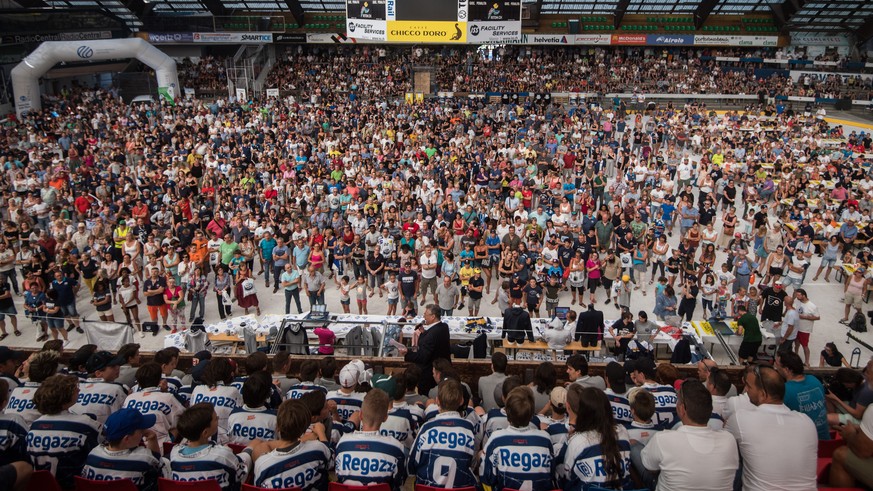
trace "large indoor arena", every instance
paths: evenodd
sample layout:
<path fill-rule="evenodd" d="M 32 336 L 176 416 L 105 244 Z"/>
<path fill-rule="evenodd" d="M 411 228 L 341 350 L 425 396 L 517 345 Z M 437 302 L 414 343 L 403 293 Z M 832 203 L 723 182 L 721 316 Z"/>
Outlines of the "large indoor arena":
<path fill-rule="evenodd" d="M 0 421 L 0 491 L 249 491 L 266 489 L 304 491 L 754 491 L 873 490 L 873 306 L 873 3 L 863 0 L 428 0 L 8 0 L 0 2 Z"/>

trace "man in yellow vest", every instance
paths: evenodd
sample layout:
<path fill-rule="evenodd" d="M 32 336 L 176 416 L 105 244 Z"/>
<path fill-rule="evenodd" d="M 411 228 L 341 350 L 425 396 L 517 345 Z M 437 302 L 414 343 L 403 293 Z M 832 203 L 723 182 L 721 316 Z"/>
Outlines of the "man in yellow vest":
<path fill-rule="evenodd" d="M 126 225 L 126 221 L 123 219 L 118 222 L 118 225 L 113 232 L 113 238 L 114 244 L 113 253 L 113 257 L 116 261 L 121 262 L 123 258 L 122 248 L 126 239 L 132 232 L 132 228 Z"/>

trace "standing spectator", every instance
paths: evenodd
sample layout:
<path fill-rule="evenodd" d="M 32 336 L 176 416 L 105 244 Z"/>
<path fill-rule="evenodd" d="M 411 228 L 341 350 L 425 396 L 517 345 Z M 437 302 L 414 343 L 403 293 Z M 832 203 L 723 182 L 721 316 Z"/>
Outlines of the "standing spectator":
<path fill-rule="evenodd" d="M 307 291 L 308 298 L 310 303 L 310 308 L 315 305 L 325 303 L 324 291 L 326 286 L 326 281 L 324 276 L 321 272 L 316 270 L 315 266 L 309 265 L 308 274 L 303 277 L 303 283 Z"/>
<path fill-rule="evenodd" d="M 256 282 L 252 276 L 251 271 L 248 267 L 247 263 L 243 262 L 240 266 L 235 282 L 235 296 L 240 307 L 244 309 L 245 314 L 248 315 L 250 307 L 255 307 L 257 316 L 261 316 L 261 311 L 257 294 Z"/>
<path fill-rule="evenodd" d="M 8 336 L 6 329 L 5 317 L 8 315 L 13 328 L 13 333 L 17 336 L 22 336 L 18 328 L 17 317 L 17 311 L 14 304 L 14 300 L 7 279 L 0 274 L 0 334 L 0 342 Z"/>
<path fill-rule="evenodd" d="M 458 304 L 458 301 L 460 297 L 460 291 L 449 276 L 443 276 L 442 283 L 437 287 L 436 292 L 437 303 L 439 304 L 442 316 L 447 316 L 449 317 L 453 315 L 453 311 Z"/>
<path fill-rule="evenodd" d="M 419 259 L 421 270 L 420 292 L 422 297 L 420 302 L 423 306 L 429 289 L 434 297 L 434 303 L 438 303 L 437 292 L 437 267 L 438 265 L 437 254 L 432 245 L 428 244 L 425 247 L 424 252 Z"/>
<path fill-rule="evenodd" d="M 167 286 L 166 279 L 160 276 L 160 271 L 156 268 L 151 268 L 149 274 L 149 278 L 144 282 L 143 291 L 146 298 L 147 306 L 150 318 L 153 323 L 157 323 L 159 312 L 163 320 L 165 330 L 170 330 L 168 323 L 168 310 L 165 298 L 165 293 Z"/>
<path fill-rule="evenodd" d="M 93 288 L 93 294 L 91 302 L 95 307 L 101 321 L 108 322 L 114 322 L 114 315 L 112 311 L 112 296 L 107 282 L 101 279 L 94 283 Z"/>
<path fill-rule="evenodd" d="M 206 275 L 202 273 L 200 265 L 193 267 L 193 270 L 189 273 L 188 294 L 191 304 L 188 316 L 188 322 L 193 325 L 196 318 L 205 318 L 206 314 L 205 307 L 206 298 L 209 288 L 209 283 Z"/>
<path fill-rule="evenodd" d="M 799 315 L 794 307 L 794 297 L 789 296 L 784 299 L 785 312 L 778 327 L 779 331 L 777 341 L 777 351 L 794 350 L 795 341 L 798 335 Z"/>
<path fill-rule="evenodd" d="M 137 286 L 130 274 L 122 277 L 119 281 L 120 285 L 117 288 L 117 301 L 124 313 L 127 324 L 139 329 L 141 337 L 146 336 L 139 318 L 139 308 L 140 300 Z M 156 330 L 153 334 L 157 334 Z"/>
<path fill-rule="evenodd" d="M 740 409 L 727 421 L 726 430 L 735 437 L 743 463 L 742 482 L 745 491 L 769 491 L 775 489 L 816 489 L 816 464 L 818 441 L 815 423 L 806 415 L 792 411 L 784 405 L 785 381 L 775 369 L 756 365 L 745 370 L 744 381 L 749 400 L 757 407 L 753 409 Z M 785 448 L 792 448 L 789 453 Z"/>
<path fill-rule="evenodd" d="M 740 315 L 737 320 L 738 334 L 743 336 L 742 342 L 738 351 L 738 355 L 739 359 L 747 363 L 753 363 L 757 358 L 757 354 L 763 340 L 760 326 L 758 320 L 753 314 L 749 313 L 745 305 L 741 305 L 738 309 Z"/>
<path fill-rule="evenodd" d="M 795 351 L 799 353 L 801 347 L 804 352 L 804 366 L 810 366 L 810 354 L 809 341 L 813 328 L 814 322 L 820 319 L 818 307 L 808 298 L 807 293 L 804 289 L 799 288 L 794 291 L 794 296 L 797 302 L 795 305 L 799 318 L 798 325 L 798 332 L 795 347 Z"/>
<path fill-rule="evenodd" d="M 535 341 L 531 323 L 530 314 L 521 307 L 521 298 L 515 298 L 510 308 L 503 312 L 503 321 L 502 338 L 513 343 L 523 343 L 526 337 L 531 343 Z"/>
<path fill-rule="evenodd" d="M 185 330 L 184 299 L 182 288 L 176 284 L 176 280 L 172 275 L 168 275 L 166 279 L 167 284 L 164 293 L 164 300 L 171 323 L 172 333 L 176 333 L 178 328 Z"/>
<path fill-rule="evenodd" d="M 232 279 L 223 266 L 217 266 L 213 285 L 213 291 L 215 292 L 217 305 L 220 317 L 223 320 L 230 315 L 232 310 L 231 295 L 231 291 Z"/>
<path fill-rule="evenodd" d="M 277 293 L 279 286 L 280 276 L 284 269 L 285 264 L 289 264 L 291 251 L 285 244 L 285 240 L 280 236 L 276 240 L 277 243 L 272 250 L 273 275 L 274 285 L 273 293 Z"/>
<path fill-rule="evenodd" d="M 290 314 L 291 299 L 294 300 L 298 313 L 302 313 L 302 308 L 300 298 L 300 288 L 301 280 L 300 271 L 288 264 L 284 264 L 284 270 L 280 276 L 280 284 L 283 289 L 285 300 L 285 315 Z"/>

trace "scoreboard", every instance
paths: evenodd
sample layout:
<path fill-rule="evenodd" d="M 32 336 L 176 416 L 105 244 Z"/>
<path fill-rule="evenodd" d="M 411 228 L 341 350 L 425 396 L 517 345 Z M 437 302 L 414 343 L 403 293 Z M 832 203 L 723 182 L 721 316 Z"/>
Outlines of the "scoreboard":
<path fill-rule="evenodd" d="M 407 43 L 508 43 L 519 42 L 521 35 L 521 0 L 346 0 L 347 14 L 347 36 L 355 38 Z"/>

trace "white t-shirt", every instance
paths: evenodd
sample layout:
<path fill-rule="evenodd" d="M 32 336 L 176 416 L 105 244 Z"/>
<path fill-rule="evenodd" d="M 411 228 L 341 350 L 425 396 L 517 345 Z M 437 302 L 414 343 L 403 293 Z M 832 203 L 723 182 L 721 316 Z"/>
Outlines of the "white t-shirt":
<path fill-rule="evenodd" d="M 863 433 L 870 439 L 873 440 L 873 411 L 865 411 L 861 421 L 860 428 Z"/>
<path fill-rule="evenodd" d="M 437 274 L 435 269 L 427 269 L 423 266 L 431 266 L 437 264 L 437 255 L 435 251 L 428 255 L 423 253 L 419 261 L 419 262 L 422 267 L 421 274 L 422 279 L 430 279 L 435 278 Z"/>
<path fill-rule="evenodd" d="M 805 304 L 798 301 L 796 308 L 798 315 L 806 315 L 819 316 L 819 309 L 815 304 L 808 300 Z M 814 321 L 801 318 L 798 321 L 798 332 L 811 333 L 813 329 Z"/>
<path fill-rule="evenodd" d="M 785 337 L 786 334 L 790 326 L 794 327 L 793 331 L 788 336 L 785 340 L 794 340 L 797 336 L 797 331 L 798 333 L 800 319 L 796 309 L 790 309 L 785 314 L 782 320 L 780 332 L 780 337 Z"/>
<path fill-rule="evenodd" d="M 733 479 L 739 464 L 739 457 L 737 447 L 731 434 L 725 431 L 714 431 L 707 427 L 694 427 L 684 425 L 675 431 L 668 430 L 655 433 L 642 451 L 642 462 L 646 468 L 655 471 L 660 470 L 656 491 L 687 489 L 704 489 L 712 491 L 730 491 L 733 487 Z"/>
<path fill-rule="evenodd" d="M 743 487 L 744 491 L 775 491 L 816 490 L 816 468 L 818 441 L 817 431 L 813 420 L 803 413 L 792 411 L 784 405 L 765 404 L 752 409 L 739 410 L 726 424 L 726 430 L 736 438 L 744 462 Z M 688 452 L 686 457 L 690 457 L 693 452 Z"/>

